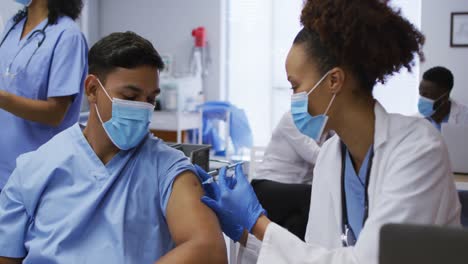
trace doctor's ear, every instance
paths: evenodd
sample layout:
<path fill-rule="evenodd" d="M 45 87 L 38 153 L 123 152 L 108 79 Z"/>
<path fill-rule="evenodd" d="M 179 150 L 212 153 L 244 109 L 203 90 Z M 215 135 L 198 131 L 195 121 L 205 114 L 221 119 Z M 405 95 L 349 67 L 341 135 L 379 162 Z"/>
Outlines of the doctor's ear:
<path fill-rule="evenodd" d="M 336 67 L 329 71 L 329 81 L 330 87 L 329 89 L 332 94 L 336 94 L 340 93 L 344 84 L 346 74 L 344 70 L 338 67 Z"/>
<path fill-rule="evenodd" d="M 97 78 L 95 75 L 91 75 L 91 74 L 87 76 L 85 80 L 85 88 L 84 86 L 85 91 L 84 91 L 89 103 L 92 104 L 92 103 L 96 103 L 96 94 L 99 87 L 98 86 Z"/>

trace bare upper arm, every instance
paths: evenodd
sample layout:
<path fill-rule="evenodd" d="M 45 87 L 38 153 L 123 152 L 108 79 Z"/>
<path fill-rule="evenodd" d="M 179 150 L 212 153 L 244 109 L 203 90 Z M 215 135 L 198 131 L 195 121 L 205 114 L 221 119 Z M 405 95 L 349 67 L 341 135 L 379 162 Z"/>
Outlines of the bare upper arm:
<path fill-rule="evenodd" d="M 21 264 L 23 259 L 13 258 L 0 257 L 0 264 Z"/>
<path fill-rule="evenodd" d="M 225 243 L 218 220 L 215 213 L 205 205 L 200 200 L 204 193 L 198 178 L 191 172 L 184 172 L 175 179 L 173 186 L 172 193 L 168 202 L 166 213 L 166 219 L 173 239 L 177 246 L 189 241 L 195 241 L 208 243 L 212 250 L 220 249 L 225 251 Z"/>
<path fill-rule="evenodd" d="M 73 101 L 73 96 L 63 96 L 61 97 L 51 97 L 47 98 L 47 101 L 57 109 L 65 114 L 72 103 Z"/>

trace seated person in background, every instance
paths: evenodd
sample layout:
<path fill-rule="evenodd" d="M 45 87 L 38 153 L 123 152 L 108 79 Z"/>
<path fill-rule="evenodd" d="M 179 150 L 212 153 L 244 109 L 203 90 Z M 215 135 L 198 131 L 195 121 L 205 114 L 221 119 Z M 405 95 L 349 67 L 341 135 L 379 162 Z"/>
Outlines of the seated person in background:
<path fill-rule="evenodd" d="M 83 132 L 77 123 L 53 138 L 36 151 L 24 154 L 17 159 L 17 166 L 0 195 L 0 263 L 155 263 L 227 263 L 225 243 L 215 214 L 199 200 L 203 194 L 200 183 L 189 160 L 179 151 L 170 148 L 165 143 L 149 134 L 148 128 L 156 97 L 159 92 L 159 71 L 164 67 L 161 58 L 150 42 L 132 32 L 112 34 L 96 43 L 89 53 L 89 73 L 85 82 L 85 92 L 90 105 L 90 117 Z"/>
<path fill-rule="evenodd" d="M 450 96 L 454 83 L 454 78 L 450 70 L 439 66 L 440 67 L 435 67 L 428 70 L 423 74 L 423 79 L 420 84 L 419 89 L 420 98 L 418 104 L 418 109 L 420 114 L 427 119 L 440 131 L 443 123 L 446 123 L 458 125 L 468 125 L 468 107 L 460 104 L 451 99 Z"/>
<path fill-rule="evenodd" d="M 265 151 L 263 161 L 259 164 L 253 177 L 252 185 L 262 205 L 266 210 L 270 218 L 293 233 L 300 238 L 304 239 L 308 218 L 314 165 L 320 150 L 319 144 L 313 139 L 301 133 L 297 128 L 294 122 L 290 110 L 283 115 L 283 116 L 273 132 L 272 137 Z M 320 144 L 324 141 L 323 137 Z"/>

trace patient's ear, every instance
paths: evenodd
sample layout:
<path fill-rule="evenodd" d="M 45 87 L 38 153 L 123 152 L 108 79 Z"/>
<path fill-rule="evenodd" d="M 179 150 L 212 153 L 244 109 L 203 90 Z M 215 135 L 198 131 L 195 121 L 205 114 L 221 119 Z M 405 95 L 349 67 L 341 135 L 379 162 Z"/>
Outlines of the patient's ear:
<path fill-rule="evenodd" d="M 97 100 L 96 94 L 99 87 L 99 84 L 95 75 L 90 74 L 86 77 L 85 82 L 85 86 L 84 88 L 86 96 L 90 105 L 93 104 L 95 104 Z"/>

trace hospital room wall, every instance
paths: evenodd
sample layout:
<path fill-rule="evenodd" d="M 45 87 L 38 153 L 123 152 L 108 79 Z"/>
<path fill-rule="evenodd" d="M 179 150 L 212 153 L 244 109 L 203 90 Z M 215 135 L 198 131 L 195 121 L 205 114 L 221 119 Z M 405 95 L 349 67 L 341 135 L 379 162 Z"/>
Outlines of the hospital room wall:
<path fill-rule="evenodd" d="M 452 93 L 452 97 L 461 103 L 468 105 L 468 48 L 454 48 L 450 47 L 450 34 L 451 12 L 468 12 L 468 0 L 451 0 L 447 1 L 435 0 L 422 0 L 422 30 L 426 37 L 426 43 L 424 47 L 424 52 L 426 56 L 426 60 L 421 66 L 420 76 L 428 69 L 434 66 L 441 65 L 446 67 L 451 70 L 454 75 L 455 81 L 454 89 Z"/>
<path fill-rule="evenodd" d="M 101 37 L 113 32 L 131 30 L 149 39 L 161 54 L 171 54 L 175 63 L 174 69 L 178 72 L 188 71 L 188 64 L 193 43 L 193 38 L 191 34 L 192 29 L 201 26 L 206 27 L 211 50 L 212 64 L 209 70 L 209 75 L 206 82 L 206 100 L 219 100 L 223 98 L 224 71 L 223 66 L 224 28 L 223 15 L 225 0 L 199 0 L 195 1 L 179 0 L 137 0 L 133 1 L 123 0 L 100 0 L 99 7 L 99 33 Z"/>
<path fill-rule="evenodd" d="M 17 4 L 13 1 L 8 1 L 4 0 L 6 1 L 1 1 L 0 6 L 0 30 L 3 31 L 3 28 L 8 20 L 20 9 L 21 9 L 21 5 Z"/>
<path fill-rule="evenodd" d="M 99 9 L 100 1 L 96 0 L 83 0 L 84 4 L 81 16 L 80 17 L 77 22 L 86 38 L 90 47 L 98 41 L 100 37 L 99 32 Z"/>

